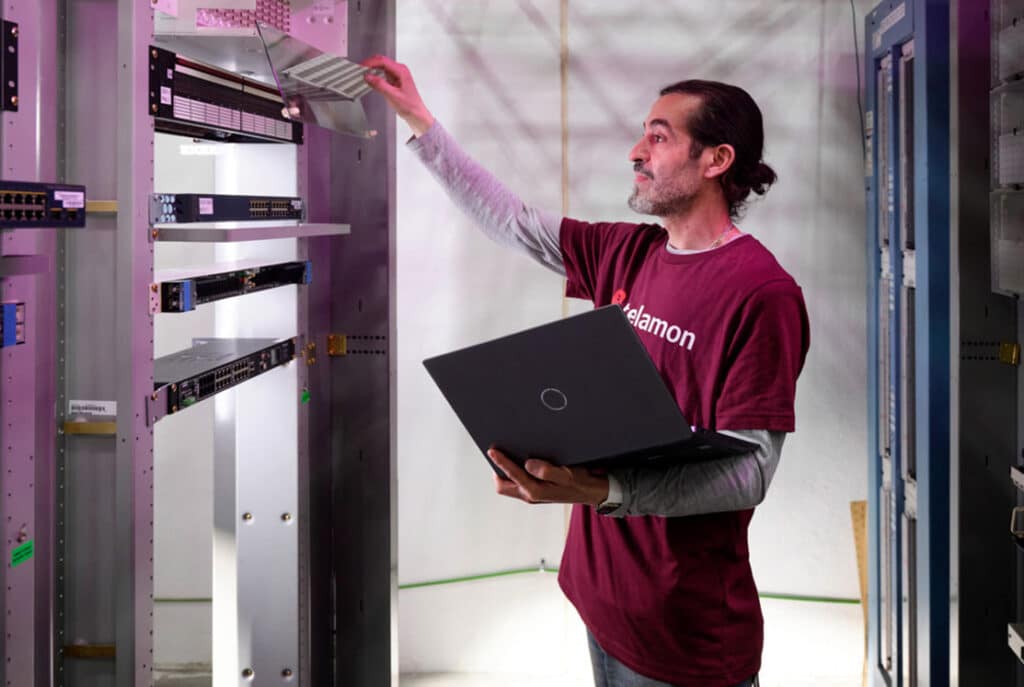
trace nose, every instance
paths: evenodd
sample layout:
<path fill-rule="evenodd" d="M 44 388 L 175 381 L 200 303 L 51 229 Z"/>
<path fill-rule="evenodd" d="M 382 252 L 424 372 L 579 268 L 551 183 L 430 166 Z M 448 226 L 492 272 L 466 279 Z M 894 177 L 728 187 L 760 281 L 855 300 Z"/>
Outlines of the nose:
<path fill-rule="evenodd" d="M 629 152 L 629 158 L 634 164 L 638 162 L 643 163 L 648 159 L 648 152 L 645 140 L 642 136 Z"/>

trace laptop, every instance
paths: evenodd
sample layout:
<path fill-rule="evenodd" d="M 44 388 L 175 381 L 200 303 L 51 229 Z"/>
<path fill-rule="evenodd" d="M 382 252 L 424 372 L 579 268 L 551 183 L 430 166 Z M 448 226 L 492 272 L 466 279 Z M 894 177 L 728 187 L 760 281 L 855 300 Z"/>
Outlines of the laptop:
<path fill-rule="evenodd" d="M 528 458 L 544 459 L 555 464 L 600 468 L 693 462 L 732 456 L 756 450 L 757 445 L 719 433 L 691 428 L 619 305 L 610 305 L 425 360 L 423 364 L 483 454 L 494 446 L 520 464 Z"/>

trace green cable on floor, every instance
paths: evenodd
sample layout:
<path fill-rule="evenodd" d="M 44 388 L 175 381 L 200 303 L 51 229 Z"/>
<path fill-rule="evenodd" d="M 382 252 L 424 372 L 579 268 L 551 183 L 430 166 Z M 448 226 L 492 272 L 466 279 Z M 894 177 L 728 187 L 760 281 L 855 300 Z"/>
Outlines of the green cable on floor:
<path fill-rule="evenodd" d="M 532 573 L 557 573 L 559 568 L 546 566 L 542 561 L 540 566 L 529 567 L 486 573 L 409 583 L 399 585 L 399 590 L 405 590 L 455 584 Z M 760 592 L 759 597 L 765 599 L 817 603 L 859 605 L 861 600 L 849 598 L 820 596 L 812 596 L 780 593 Z M 210 603 L 213 599 L 207 598 L 155 598 L 154 603 Z"/>
<path fill-rule="evenodd" d="M 495 572 L 456 577 L 403 584 L 399 584 L 399 590 L 403 590 L 454 584 L 531 573 L 557 573 L 559 568 L 546 566 L 542 561 L 540 566 L 521 568 Z M 761 592 L 759 596 L 765 599 L 806 602 L 860 605 L 860 599 L 820 596 L 812 596 L 792 594 Z"/>

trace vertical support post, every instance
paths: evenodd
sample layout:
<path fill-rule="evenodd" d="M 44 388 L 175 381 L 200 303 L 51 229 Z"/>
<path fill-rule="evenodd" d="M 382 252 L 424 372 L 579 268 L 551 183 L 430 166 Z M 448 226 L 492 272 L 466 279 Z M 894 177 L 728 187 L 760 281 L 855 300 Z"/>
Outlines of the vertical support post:
<path fill-rule="evenodd" d="M 311 533 L 311 494 L 310 431 L 311 419 L 310 403 L 314 401 L 310 388 L 310 367 L 300 355 L 297 359 L 297 471 L 297 502 L 296 523 L 298 566 L 297 612 L 298 626 L 297 665 L 294 669 L 301 684 L 312 684 L 310 675 L 312 655 L 311 587 L 315 579 Z M 297 331 L 304 346 L 313 346 L 311 353 L 313 361 L 320 360 L 321 368 L 327 365 L 326 336 L 315 336 L 311 326 L 309 288 L 299 288 L 298 292 L 296 317 Z M 297 195 L 307 200 L 307 212 L 313 214 L 316 208 L 310 208 L 311 194 L 311 175 L 315 174 L 311 168 L 309 138 L 311 127 L 306 127 L 306 144 L 297 147 Z M 319 272 L 314 265 L 314 288 L 330 294 L 329 271 Z M 298 239 L 296 259 L 310 260 L 309 239 Z M 326 584 L 327 580 L 319 579 L 317 584 Z M 322 399 L 318 397 L 315 404 L 322 405 Z M 316 221 L 315 216 L 309 216 L 310 221 Z"/>
<path fill-rule="evenodd" d="M 299 372 L 310 393 L 310 402 L 300 407 L 299 432 L 300 538 L 300 562 L 307 567 L 300 575 L 300 628 L 306 637 L 300 637 L 301 655 L 307 666 L 300 676 L 302 684 L 331 685 L 334 673 L 334 562 L 331 502 L 333 478 L 329 438 L 340 430 L 340 420 L 336 417 L 331 368 L 336 364 L 324 351 L 329 333 L 340 331 L 332 328 L 332 311 L 339 289 L 334 280 L 332 252 L 336 240 L 343 247 L 351 237 L 337 239 L 326 237 L 299 241 L 300 257 L 311 259 L 313 268 L 313 286 L 299 290 L 299 332 L 306 333 L 306 341 L 318 344 L 319 373 Z M 329 150 L 334 133 L 321 127 L 306 127 L 305 142 L 299 149 L 299 194 L 306 198 L 309 222 L 329 222 L 332 218 L 330 203 L 335 194 L 331 172 L 331 158 L 327 155 L 309 156 L 308 150 Z M 318 437 L 315 456 L 311 451 L 310 437 Z"/>
<path fill-rule="evenodd" d="M 331 245 L 334 297 L 330 305 L 333 331 L 373 338 L 374 354 L 338 357 L 329 362 L 332 379 L 332 535 L 333 542 L 336 639 L 334 685 L 397 685 L 397 550 L 395 418 L 395 138 L 395 118 L 381 98 L 365 99 L 369 128 L 382 134 L 371 140 L 333 137 L 331 177 L 348 192 L 332 194 L 331 218 L 352 224 L 352 235 Z M 377 2 L 348 2 L 350 55 L 394 54 L 395 1 Z"/>
<path fill-rule="evenodd" d="M 116 490 L 115 505 L 116 518 L 115 609 L 117 654 L 115 686 L 120 687 L 140 687 L 151 684 L 153 648 L 153 431 L 147 412 L 146 398 L 153 392 L 153 316 L 149 313 L 147 288 L 153 277 L 153 245 L 148 234 L 147 197 L 153 192 L 153 160 L 154 126 L 147 110 L 149 75 L 147 53 L 152 40 L 153 14 L 149 4 L 135 0 L 118 0 L 118 22 L 117 97 L 118 101 L 117 192 L 119 207 L 116 234 L 116 327 L 117 331 L 116 358 L 124 367 L 117 384 Z"/>
<path fill-rule="evenodd" d="M 243 653 L 239 644 L 238 603 L 237 536 L 240 523 L 236 483 L 237 461 L 236 422 L 237 417 L 235 391 L 219 393 L 214 399 L 215 413 L 213 476 L 213 506 L 214 522 L 213 526 L 212 629 L 213 685 L 230 685 L 238 683 L 242 663 L 248 665 L 248 652 Z"/>
<path fill-rule="evenodd" d="M 917 603 L 918 677 L 921 685 L 944 685 L 949 683 L 950 665 L 949 659 L 950 481 L 950 328 L 950 179 L 950 3 L 946 0 L 915 0 L 914 120 L 915 146 L 914 223 L 916 227 L 917 279 L 916 317 L 918 326 L 916 397 L 923 400 L 916 417 L 918 508 Z"/>

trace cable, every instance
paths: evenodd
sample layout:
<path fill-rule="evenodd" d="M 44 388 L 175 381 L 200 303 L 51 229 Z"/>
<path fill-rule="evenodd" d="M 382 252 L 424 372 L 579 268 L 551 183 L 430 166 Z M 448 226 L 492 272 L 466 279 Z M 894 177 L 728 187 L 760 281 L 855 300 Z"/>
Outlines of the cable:
<path fill-rule="evenodd" d="M 862 85 L 861 80 L 861 62 L 859 54 L 859 40 L 857 32 L 856 9 L 855 10 L 854 0 L 850 0 L 851 13 L 851 18 L 853 30 L 855 57 L 856 64 L 855 69 L 857 81 L 857 101 L 861 127 L 860 134 L 860 140 L 862 145 L 863 159 L 866 165 L 867 156 L 866 141 L 865 142 L 866 131 L 864 110 L 861 98 Z"/>

